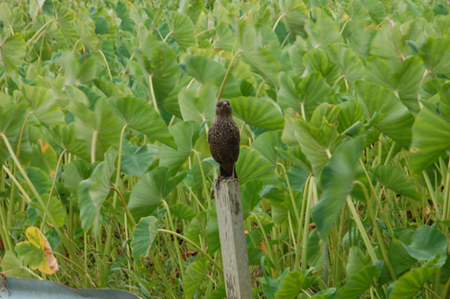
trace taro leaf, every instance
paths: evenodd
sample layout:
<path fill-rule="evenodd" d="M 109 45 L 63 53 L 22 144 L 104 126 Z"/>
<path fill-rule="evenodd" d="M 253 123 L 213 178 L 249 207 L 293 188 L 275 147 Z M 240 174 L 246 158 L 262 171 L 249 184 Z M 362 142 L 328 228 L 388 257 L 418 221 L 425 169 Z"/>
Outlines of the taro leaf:
<path fill-rule="evenodd" d="M 178 95 L 178 100 L 183 120 L 188 121 L 192 120 L 200 123 L 206 120 L 210 125 L 214 120 L 215 116 L 216 104 L 217 103 L 216 99 L 218 88 L 214 85 L 214 81 L 210 81 L 201 86 L 197 93 L 193 91 L 185 89 L 182 89 Z"/>
<path fill-rule="evenodd" d="M 39 168 L 43 170 L 47 174 L 51 177 L 54 177 L 57 164 L 58 157 L 55 151 L 48 142 L 47 143 L 41 139 L 39 139 L 38 143 L 33 149 L 33 158 L 30 162 L 30 166 Z"/>
<path fill-rule="evenodd" d="M 196 142 L 199 136 L 200 126 L 196 122 L 192 121 L 184 121 L 174 125 L 169 129 L 174 138 L 176 144 L 178 148 L 178 151 L 165 145 L 162 145 L 160 151 L 160 166 L 168 168 L 172 174 L 175 174 L 188 158 L 192 152 L 194 148 Z"/>
<path fill-rule="evenodd" d="M 87 59 L 81 64 L 79 62 L 78 56 L 72 53 L 72 51 L 68 51 L 62 54 L 60 61 L 60 65 L 61 65 L 65 71 L 66 85 L 78 85 L 87 83 L 97 78 L 97 72 L 99 63 L 97 56 L 92 56 Z"/>
<path fill-rule="evenodd" d="M 120 26 L 119 28 L 126 31 L 133 32 L 135 31 L 136 25 L 132 18 L 131 18 L 129 10 L 125 2 L 121 1 L 118 1 L 118 2 L 114 9 L 118 18 L 121 20 Z"/>
<path fill-rule="evenodd" d="M 450 82 L 448 83 L 447 83 L 441 87 L 439 92 L 440 100 L 439 106 L 441 111 L 442 115 L 450 119 Z"/>
<path fill-rule="evenodd" d="M 219 49 L 222 49 L 230 53 L 237 47 L 237 41 L 236 37 L 231 31 L 227 22 L 221 21 L 220 20 L 215 27 L 216 35 L 216 39 L 214 45 L 216 47 Z"/>
<path fill-rule="evenodd" d="M 104 93 L 106 97 L 110 98 L 113 97 L 121 97 L 125 96 L 124 92 L 118 88 L 119 87 L 112 82 L 100 79 L 96 79 L 94 80 L 93 81 L 94 85 Z"/>
<path fill-rule="evenodd" d="M 298 166 L 294 165 L 287 171 L 287 174 L 292 190 L 296 190 L 300 192 L 302 192 L 305 184 L 308 178 L 308 173 L 304 170 Z"/>
<path fill-rule="evenodd" d="M 386 14 L 385 8 L 383 5 L 383 3 L 377 0 L 364 0 L 360 1 L 362 2 L 371 18 L 377 25 L 384 21 Z"/>
<path fill-rule="evenodd" d="M 51 184 L 49 176 L 41 169 L 34 167 L 27 167 L 23 170 L 25 170 L 27 177 L 32 181 L 33 185 L 39 194 L 40 195 L 45 194 L 43 193 L 48 193 L 51 187 Z M 23 180 L 25 180 L 24 179 L 21 173 L 17 173 L 17 177 Z"/>
<path fill-rule="evenodd" d="M 279 7 L 283 15 L 284 13 L 284 21 L 288 28 L 293 38 L 296 39 L 297 36 L 305 37 L 305 33 L 304 26 L 305 22 L 307 19 L 307 14 L 308 10 L 303 1 L 299 0 L 283 0 L 279 2 Z"/>
<path fill-rule="evenodd" d="M 420 268 L 415 268 L 410 271 L 401 277 L 393 284 L 391 284 L 388 290 L 388 299 L 408 299 L 413 298 L 415 294 L 419 292 L 428 279 L 440 269 L 439 267 L 422 267 Z"/>
<path fill-rule="evenodd" d="M 329 52 L 328 52 L 335 64 L 338 65 L 347 80 L 351 83 L 362 78 L 365 72 L 363 64 L 357 55 L 353 51 L 350 47 L 345 46 L 341 45 L 330 45 L 328 48 Z"/>
<path fill-rule="evenodd" d="M 96 167 L 90 177 L 90 178 L 79 183 L 78 188 L 78 203 L 80 207 L 80 217 L 84 231 L 87 232 L 94 224 L 94 233 L 97 234 L 100 217 L 100 211 L 110 191 L 111 185 L 111 177 L 115 169 L 114 164 L 118 154 L 117 150 L 112 146 L 105 154 L 105 160 Z"/>
<path fill-rule="evenodd" d="M 402 243 L 398 240 L 394 240 L 393 244 L 389 247 L 388 254 L 389 260 L 391 261 L 392 267 L 396 276 L 399 277 L 410 270 L 417 264 L 417 260 L 411 257 L 405 249 Z M 390 277 L 389 271 L 386 265 L 384 265 L 379 281 L 380 284 L 383 284 L 391 280 L 391 275 Z"/>
<path fill-rule="evenodd" d="M 336 288 L 330 288 L 323 290 L 317 293 L 313 296 L 310 298 L 321 299 L 327 299 L 331 296 L 336 292 Z"/>
<path fill-rule="evenodd" d="M 1 261 L 1 267 L 3 272 L 5 272 L 5 276 L 14 277 L 27 277 L 29 273 L 24 269 L 22 259 L 19 259 L 16 254 L 12 251 L 6 250 Z M 12 270 L 11 272 L 8 270 Z"/>
<path fill-rule="evenodd" d="M 72 193 L 77 193 L 78 186 L 81 181 L 88 179 L 92 172 L 92 168 L 90 166 L 85 160 L 77 159 L 64 166 L 64 170 L 61 175 L 64 182 L 64 187 Z"/>
<path fill-rule="evenodd" d="M 226 73 L 226 69 L 222 66 L 213 60 L 209 58 L 204 56 L 200 56 L 190 55 L 185 58 L 184 61 L 188 74 L 192 76 L 199 82 L 204 85 L 208 83 L 211 79 L 215 86 L 219 89 L 221 86 Z M 234 78 L 230 73 L 227 80 L 223 91 L 222 98 L 225 99 L 229 99 L 240 96 L 242 95 L 240 89 L 238 82 Z"/>
<path fill-rule="evenodd" d="M 122 151 L 121 172 L 137 177 L 139 177 L 145 173 L 153 162 L 153 161 L 158 153 L 158 148 L 157 146 L 149 148 L 148 144 L 145 144 L 138 148 L 133 144 L 131 144 L 128 140 L 124 140 Z"/>
<path fill-rule="evenodd" d="M 423 107 L 421 111 L 417 116 L 412 129 L 412 139 L 410 151 L 410 166 L 412 171 L 417 174 L 421 173 L 423 169 L 427 167 L 450 148 L 450 120 L 447 119 L 426 107 Z"/>
<path fill-rule="evenodd" d="M 104 99 L 98 99 L 95 105 L 94 111 L 89 110 L 84 104 L 72 102 L 69 106 L 69 110 L 76 116 L 75 122 L 76 128 L 76 138 L 85 141 L 85 147 L 90 150 L 95 147 L 95 160 L 101 161 L 106 150 L 112 145 L 118 145 L 120 138 L 120 133 L 123 127 L 123 123 L 122 119 L 117 117 L 112 107 L 105 103 Z M 93 146 L 92 142 L 96 142 Z"/>
<path fill-rule="evenodd" d="M 287 299 L 296 298 L 304 289 L 308 288 L 307 283 L 307 277 L 300 270 L 295 272 L 291 272 L 287 274 L 284 278 L 282 282 L 281 288 L 275 293 L 275 299 Z"/>
<path fill-rule="evenodd" d="M 387 116 L 377 124 L 374 126 L 384 134 L 391 138 L 400 145 L 405 148 L 409 148 L 411 141 L 411 129 L 414 122 L 414 117 L 410 114 L 408 110 L 395 95 L 383 87 L 359 81 L 355 84 L 358 95 L 358 102 L 362 105 L 366 120 L 370 120 L 375 114 L 377 112 L 381 114 L 387 114 Z"/>
<path fill-rule="evenodd" d="M 206 258 L 202 258 L 190 264 L 187 268 L 185 274 L 185 280 L 183 285 L 184 289 L 185 299 L 192 299 L 196 293 L 200 288 L 205 277 L 207 273 L 207 269 L 208 261 Z"/>
<path fill-rule="evenodd" d="M 367 59 L 370 55 L 369 51 L 372 40 L 378 31 L 372 26 L 368 26 L 366 22 L 362 21 L 352 21 L 347 23 L 347 26 L 344 28 L 343 35 L 346 39 L 349 45 L 359 56 Z M 355 0 L 354 2 L 359 3 L 361 1 Z"/>
<path fill-rule="evenodd" d="M 14 7 L 12 11 L 10 9 L 7 3 L 2 3 L 0 6 L 0 20 L 3 21 L 3 25 L 4 31 L 6 28 L 11 29 L 15 32 L 21 31 L 25 25 L 25 24 L 23 20 L 24 9 L 23 11 L 21 7 Z"/>
<path fill-rule="evenodd" d="M 311 164 L 313 172 L 318 178 L 323 168 L 328 162 L 331 156 L 337 149 L 343 137 L 338 134 L 337 130 L 338 124 L 329 124 L 324 116 L 322 121 L 322 125 L 320 129 L 313 126 L 302 119 L 296 118 L 295 121 L 294 133 L 301 147 L 301 149 Z"/>
<path fill-rule="evenodd" d="M 233 113 L 241 118 L 247 124 L 253 125 L 259 127 L 271 130 L 276 130 L 284 128 L 284 119 L 281 113 L 274 104 L 266 100 L 261 98 L 249 97 L 239 97 L 230 100 L 230 103 L 233 109 Z"/>
<path fill-rule="evenodd" d="M 278 183 L 278 180 L 270 165 L 269 161 L 266 159 L 255 150 L 245 146 L 240 147 L 240 153 L 238 161 L 236 163 L 236 171 L 238 175 L 240 184 L 242 185 L 252 180 L 257 179 L 261 181 L 263 185 L 273 185 Z"/>
<path fill-rule="evenodd" d="M 26 46 L 25 42 L 23 38 L 20 34 L 18 34 L 11 37 L 3 39 L 0 35 L 0 61 L 6 71 L 12 71 L 16 69 L 21 66 L 26 54 Z"/>
<path fill-rule="evenodd" d="M 303 73 L 305 69 L 305 66 L 303 62 L 303 55 L 305 54 L 306 50 L 306 42 L 302 39 L 297 39 L 297 40 L 294 44 L 290 46 L 288 50 L 294 75 L 300 77 Z"/>
<path fill-rule="evenodd" d="M 28 113 L 25 103 L 19 104 L 15 104 L 11 101 L 4 95 L 0 94 L 0 161 L 1 165 L 9 158 L 10 154 L 8 150 L 2 137 L 2 135 L 7 138 L 15 154 L 17 152 L 17 148 L 23 124 Z M 28 140 L 28 134 L 24 134 L 22 142 L 21 153 L 24 149 L 24 145 Z"/>
<path fill-rule="evenodd" d="M 52 253 L 52 249 L 45 236 L 41 232 L 38 228 L 34 227 L 28 227 L 26 231 L 27 241 L 20 242 L 16 245 L 15 250 L 19 257 L 25 259 L 28 265 L 32 269 L 37 269 L 42 273 L 50 275 L 54 273 L 59 271 L 59 267 L 56 258 Z"/>
<path fill-rule="evenodd" d="M 304 115 L 308 119 L 315 109 L 323 100 L 323 98 L 332 94 L 333 92 L 331 88 L 322 77 L 319 72 L 313 72 L 306 77 L 301 79 L 296 83 L 285 73 L 280 73 L 279 79 L 281 86 L 280 90 L 278 91 L 277 100 L 280 106 L 284 109 L 291 107 L 298 113 Z"/>
<path fill-rule="evenodd" d="M 380 270 L 377 266 L 369 265 L 366 266 L 357 273 L 349 277 L 345 286 L 339 290 L 336 297 L 339 298 L 351 299 L 355 299 L 360 298 L 363 293 L 374 284 L 374 280 L 378 278 L 380 274 Z"/>
<path fill-rule="evenodd" d="M 176 81 L 176 76 L 179 70 L 179 66 L 176 58 L 176 54 L 172 48 L 167 44 L 163 42 L 154 42 L 150 48 L 141 48 L 136 56 L 142 68 L 146 75 L 146 84 L 150 84 L 150 80 L 153 88 L 154 94 L 158 103 L 162 103 L 166 99 L 170 92 L 174 88 Z M 150 96 L 153 97 L 153 94 L 150 92 Z M 150 90 L 150 85 L 148 85 L 149 89 Z"/>
<path fill-rule="evenodd" d="M 273 88 L 279 85 L 278 79 L 279 67 L 277 61 L 271 52 L 269 52 L 266 48 L 262 48 L 257 45 L 256 31 L 254 26 L 245 20 L 237 20 L 236 35 L 243 55 L 250 65 L 253 71 L 257 73 Z"/>
<path fill-rule="evenodd" d="M 79 37 L 77 33 L 73 27 L 72 24 L 73 19 L 76 18 L 75 13 L 71 9 L 67 8 L 62 4 L 58 1 L 53 1 L 53 5 L 55 10 L 56 21 L 57 21 L 59 27 L 72 46 L 73 48 L 79 39 Z"/>
<path fill-rule="evenodd" d="M 64 148 L 68 152 L 86 160 L 89 160 L 89 155 L 88 150 L 84 141 L 79 139 L 76 135 L 76 130 L 75 123 L 72 123 L 68 125 L 56 125 L 54 128 L 54 133 L 55 137 L 53 139 L 57 144 Z"/>
<path fill-rule="evenodd" d="M 327 83 L 332 84 L 338 79 L 341 74 L 340 69 L 338 65 L 334 64 L 327 54 L 326 51 L 320 48 L 313 48 L 304 54 L 303 59 L 303 63 L 306 69 L 310 73 L 319 72 L 326 81 Z"/>
<path fill-rule="evenodd" d="M 241 198 L 242 202 L 243 216 L 244 220 L 249 216 L 252 211 L 262 198 L 259 195 L 262 189 L 262 184 L 260 180 L 252 180 L 240 186 Z"/>
<path fill-rule="evenodd" d="M 219 227 L 216 208 L 215 210 L 215 208 L 211 210 L 206 228 L 206 237 L 208 249 L 208 251 L 211 255 L 215 253 L 216 251 L 220 249 L 221 245 L 220 240 Z"/>
<path fill-rule="evenodd" d="M 386 188 L 393 190 L 396 193 L 410 198 L 418 201 L 422 199 L 412 179 L 408 178 L 406 174 L 400 169 L 389 165 L 381 166 L 374 169 L 371 169 L 371 171 L 374 175 L 376 180 L 382 185 Z"/>
<path fill-rule="evenodd" d="M 51 215 L 55 221 L 59 228 L 60 227 L 64 226 L 64 225 L 66 218 L 66 211 L 62 204 L 60 200 L 58 200 L 54 195 L 52 198 L 49 204 L 49 195 L 50 194 L 46 193 L 41 195 L 41 197 L 44 203 L 47 207 Z M 39 209 L 38 214 L 42 217 L 43 215 L 42 208 L 36 198 L 31 202 L 31 206 L 32 205 L 38 209 Z"/>
<path fill-rule="evenodd" d="M 159 167 L 149 172 L 144 174 L 139 181 L 134 187 L 131 192 L 130 199 L 128 207 L 133 217 L 137 220 L 141 218 L 150 215 L 179 183 L 184 179 L 186 173 L 182 173 L 176 176 L 171 177 L 168 169 L 163 167 Z"/>
<path fill-rule="evenodd" d="M 275 168 L 277 161 L 278 153 L 276 147 L 282 147 L 281 140 L 281 131 L 270 131 L 262 134 L 258 136 L 252 144 L 251 147 L 255 149 L 268 160 L 273 168 Z"/>
<path fill-rule="evenodd" d="M 417 95 L 419 91 L 418 87 L 420 84 L 423 74 L 424 69 L 422 63 L 418 57 L 412 56 L 399 64 L 395 69 L 390 68 L 390 66 L 387 62 L 380 59 L 373 58 L 369 58 L 366 64 L 367 69 L 366 78 L 371 83 L 380 85 L 387 88 L 393 92 L 396 96 L 400 98 L 405 105 L 412 111 L 418 112 L 419 108 L 417 102 Z"/>
<path fill-rule="evenodd" d="M 223 299 L 227 297 L 226 292 L 225 282 L 223 282 L 217 287 L 216 287 L 212 294 L 207 298 L 209 299 Z M 198 3 L 200 2 L 195 2 Z M 249 256 L 250 258 L 250 255 Z"/>
<path fill-rule="evenodd" d="M 171 215 L 180 219 L 191 221 L 197 214 L 194 210 L 194 209 L 184 203 L 178 203 L 170 207 L 170 211 Z"/>
<path fill-rule="evenodd" d="M 396 69 L 403 61 L 406 56 L 408 48 L 406 44 L 402 34 L 397 24 L 391 27 L 390 26 L 389 22 L 384 22 L 381 28 L 377 30 L 377 33 L 372 41 L 370 50 L 370 54 L 388 63 L 391 69 Z"/>
<path fill-rule="evenodd" d="M 429 36 L 423 44 L 419 48 L 418 54 L 422 59 L 424 63 L 426 68 L 433 76 L 433 77 L 440 74 L 450 76 L 450 53 L 448 50 L 450 47 L 450 38 L 438 38 Z"/>
<path fill-rule="evenodd" d="M 312 216 L 320 233 L 322 240 L 326 240 L 328 235 L 342 208 L 353 187 L 356 169 L 358 166 L 358 161 L 362 148 L 362 139 L 355 139 L 346 142 L 341 145 L 337 151 L 331 158 L 329 162 L 324 168 L 321 175 L 321 182 L 323 190 L 319 202 L 312 208 Z"/>
<path fill-rule="evenodd" d="M 195 46 L 196 42 L 195 29 L 193 24 L 189 17 L 176 11 L 166 11 L 166 18 L 167 24 L 175 40 L 181 49 L 185 51 L 191 46 Z"/>
<path fill-rule="evenodd" d="M 346 268 L 347 276 L 350 277 L 355 275 L 359 272 L 366 266 L 370 263 L 370 257 L 365 255 L 363 251 L 358 247 L 354 246 L 350 248 L 348 258 L 348 262 Z"/>
<path fill-rule="evenodd" d="M 142 257 L 147 257 L 149 251 L 152 245 L 155 240 L 158 233 L 158 219 L 153 216 L 149 216 L 141 218 L 135 229 L 133 233 L 133 239 L 131 243 L 131 247 L 133 252 L 133 256 L 138 260 Z"/>
<path fill-rule="evenodd" d="M 334 20 L 325 14 L 321 14 L 314 24 L 311 20 L 306 24 L 305 29 L 308 35 L 308 39 L 307 40 L 309 48 L 325 48 L 329 45 L 337 43 L 342 43 L 343 41 L 339 28 Z"/>
<path fill-rule="evenodd" d="M 278 278 L 274 279 L 270 277 L 265 276 L 265 277 L 258 278 L 262 285 L 262 289 L 265 296 L 270 299 L 275 299 L 274 294 L 279 291 L 282 285 L 282 282 L 289 272 L 289 268 L 288 268 L 284 270 L 284 271 Z M 263 271 L 265 271 L 264 268 Z"/>
<path fill-rule="evenodd" d="M 432 260 L 436 257 L 436 253 L 440 255 L 439 261 L 444 261 L 447 257 L 447 251 L 448 243 L 447 239 L 443 233 L 435 228 L 425 225 L 423 225 L 416 230 L 412 236 L 410 245 L 403 244 L 404 247 L 409 254 L 414 258 L 420 261 L 428 261 Z"/>
<path fill-rule="evenodd" d="M 95 52 L 99 50 L 100 42 L 100 41 L 97 37 L 92 29 L 77 18 L 75 18 L 72 22 L 73 27 L 77 32 L 80 37 L 80 39 L 84 46 L 90 50 L 90 51 Z"/>
<path fill-rule="evenodd" d="M 44 123 L 49 126 L 65 122 L 63 113 L 57 104 L 53 100 L 54 96 L 50 92 L 49 90 L 41 87 L 24 85 L 21 90 L 31 107 L 34 113 L 38 119 Z"/>
<path fill-rule="evenodd" d="M 339 113 L 337 118 L 339 122 L 338 129 L 341 133 L 345 131 L 355 124 L 359 122 L 364 122 L 364 117 L 362 108 L 360 104 L 355 100 L 349 100 L 338 105 L 340 109 L 335 112 L 332 110 L 338 110 L 332 108 L 331 113 Z M 325 117 L 329 120 L 334 120 L 332 115 Z M 324 103 L 321 105 L 326 105 L 329 107 L 331 107 Z M 315 112 L 319 110 L 317 108 Z M 314 113 L 313 118 L 315 114 Z"/>
<path fill-rule="evenodd" d="M 175 149 L 177 148 L 173 138 L 168 129 L 166 124 L 162 118 L 153 107 L 143 100 L 139 98 L 127 97 L 110 99 L 110 104 L 115 107 L 114 111 L 125 123 L 128 127 L 144 134 L 151 138 L 155 139 Z"/>

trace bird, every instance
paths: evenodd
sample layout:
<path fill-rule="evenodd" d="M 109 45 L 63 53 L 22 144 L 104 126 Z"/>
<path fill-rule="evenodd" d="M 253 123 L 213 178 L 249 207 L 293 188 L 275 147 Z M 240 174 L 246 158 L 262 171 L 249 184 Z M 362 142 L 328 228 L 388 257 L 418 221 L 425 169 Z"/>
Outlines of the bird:
<path fill-rule="evenodd" d="M 235 166 L 236 161 L 238 160 L 240 148 L 240 134 L 239 129 L 232 116 L 232 108 L 228 100 L 217 101 L 216 108 L 216 117 L 208 132 L 208 141 L 213 159 L 220 165 L 218 179 L 230 177 L 238 179 Z"/>

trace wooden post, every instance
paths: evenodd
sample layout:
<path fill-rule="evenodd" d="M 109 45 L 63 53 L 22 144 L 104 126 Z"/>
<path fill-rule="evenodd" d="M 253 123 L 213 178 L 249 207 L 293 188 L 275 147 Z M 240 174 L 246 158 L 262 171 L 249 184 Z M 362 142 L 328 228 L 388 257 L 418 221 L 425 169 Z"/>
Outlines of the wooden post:
<path fill-rule="evenodd" d="M 215 180 L 215 195 L 221 246 L 223 266 L 226 288 L 227 299 L 252 299 L 252 293 L 246 241 L 240 192 L 239 183 L 238 179 L 231 178 L 225 179 Z"/>

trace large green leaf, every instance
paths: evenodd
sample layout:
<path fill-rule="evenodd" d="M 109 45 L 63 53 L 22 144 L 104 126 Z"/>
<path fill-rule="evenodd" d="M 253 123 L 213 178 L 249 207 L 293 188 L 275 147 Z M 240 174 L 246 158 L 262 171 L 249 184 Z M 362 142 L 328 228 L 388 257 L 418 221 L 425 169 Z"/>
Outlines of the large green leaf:
<path fill-rule="evenodd" d="M 197 139 L 199 138 L 200 126 L 193 121 L 186 121 L 177 124 L 173 126 L 169 129 L 171 133 L 174 137 L 175 142 L 178 148 L 178 151 L 172 148 L 165 145 L 161 145 L 160 156 L 160 166 L 166 167 L 170 170 L 172 174 L 175 174 L 179 169 L 186 161 L 192 152 L 196 143 Z"/>
<path fill-rule="evenodd" d="M 339 45 L 331 45 L 327 48 L 329 49 L 329 53 L 335 64 L 337 64 L 343 73 L 347 81 L 352 83 L 357 80 L 361 79 L 364 75 L 365 68 L 363 64 L 357 55 L 353 51 L 350 47 Z"/>
<path fill-rule="evenodd" d="M 138 98 L 128 97 L 110 99 L 110 104 L 115 107 L 114 111 L 125 123 L 127 127 L 131 128 L 163 143 L 175 149 L 177 148 L 172 135 L 170 133 L 165 122 L 155 109 L 143 100 Z"/>
<path fill-rule="evenodd" d="M 158 233 L 158 229 L 157 225 L 158 221 L 154 216 L 149 216 L 141 218 L 135 229 L 133 233 L 133 239 L 131 243 L 131 247 L 133 251 L 133 256 L 138 259 L 142 257 L 147 257 L 149 251 L 152 245 L 155 240 Z"/>
<path fill-rule="evenodd" d="M 202 56 L 191 55 L 184 58 L 187 73 L 192 76 L 200 83 L 204 85 L 208 83 L 211 80 L 214 85 L 219 89 L 220 88 L 226 73 L 226 69 L 218 63 L 208 57 Z M 226 82 L 222 96 L 223 99 L 229 99 L 240 96 L 242 95 L 240 89 L 239 85 L 232 75 L 230 73 Z"/>
<path fill-rule="evenodd" d="M 418 54 L 422 59 L 424 63 L 427 70 L 434 76 L 441 74 L 449 76 L 450 74 L 450 53 L 448 50 L 450 47 L 450 38 L 438 38 L 429 36 L 419 49 Z"/>
<path fill-rule="evenodd" d="M 450 82 L 445 84 L 440 88 L 439 94 L 440 100 L 439 106 L 442 114 L 442 115 L 450 119 Z"/>
<path fill-rule="evenodd" d="M 58 105 L 54 102 L 53 97 L 49 90 L 41 87 L 24 85 L 21 89 L 23 94 L 29 103 L 34 113 L 38 119 L 47 125 L 53 125 L 61 123 L 64 123 L 64 115 Z"/>
<path fill-rule="evenodd" d="M 181 90 L 178 96 L 178 100 L 182 116 L 185 121 L 189 121 L 192 120 L 200 123 L 206 120 L 210 124 L 212 123 L 215 117 L 216 103 L 216 99 L 218 88 L 214 85 L 214 81 L 210 80 L 212 81 L 207 82 L 196 92 L 190 90 L 184 89 Z"/>
<path fill-rule="evenodd" d="M 163 42 L 153 42 L 150 47 L 141 48 L 136 56 L 140 63 L 142 69 L 145 73 L 146 82 L 145 83 L 149 91 L 151 90 L 150 81 L 157 101 L 158 103 L 162 103 L 166 99 L 170 92 L 174 88 L 176 81 L 176 76 L 179 71 L 179 67 L 174 50 L 167 44 Z M 150 97 L 154 96 L 149 92 Z"/>
<path fill-rule="evenodd" d="M 423 107 L 421 111 L 417 116 L 412 129 L 412 141 L 410 151 L 410 166 L 412 171 L 417 174 L 419 173 L 433 162 L 450 148 L 450 120 L 445 118 L 426 107 Z"/>
<path fill-rule="evenodd" d="M 240 188 L 242 204 L 243 216 L 245 220 L 262 198 L 259 195 L 262 189 L 262 184 L 260 180 L 252 180 L 240 186 Z"/>
<path fill-rule="evenodd" d="M 245 146 L 240 147 L 240 153 L 238 161 L 236 163 L 236 171 L 238 175 L 240 184 L 244 184 L 252 180 L 257 179 L 261 181 L 263 185 L 273 185 L 278 183 L 278 180 L 270 165 L 269 161 L 266 159 L 255 150 Z"/>
<path fill-rule="evenodd" d="M 189 17 L 185 15 L 175 11 L 168 11 L 166 14 L 166 18 L 168 26 L 173 36 L 181 49 L 185 51 L 188 47 L 196 45 L 196 40 L 194 26 L 192 22 Z"/>
<path fill-rule="evenodd" d="M 205 257 L 194 262 L 187 267 L 185 275 L 184 288 L 184 294 L 186 299 L 190 299 L 193 298 L 198 289 L 201 287 L 204 278 L 205 278 L 207 270 L 208 261 Z"/>
<path fill-rule="evenodd" d="M 386 188 L 393 190 L 395 193 L 417 200 L 421 199 L 419 192 L 416 187 L 412 179 L 408 178 L 406 174 L 400 169 L 389 165 L 384 165 L 386 166 L 381 166 L 374 169 L 372 171 L 377 181 Z"/>
<path fill-rule="evenodd" d="M 370 54 L 376 57 L 380 58 L 388 63 L 391 69 L 395 69 L 403 62 L 405 58 L 408 53 L 408 47 L 402 34 L 399 28 L 398 23 L 391 27 L 389 22 L 385 22 L 379 30 L 378 28 L 376 35 L 372 41 L 370 50 Z"/>
<path fill-rule="evenodd" d="M 305 29 L 308 35 L 308 39 L 307 40 L 309 48 L 321 48 L 325 49 L 329 45 L 344 42 L 340 32 L 339 28 L 332 18 L 322 13 L 318 18 L 314 24 L 311 20 L 306 24 Z"/>
<path fill-rule="evenodd" d="M 111 190 L 111 177 L 115 168 L 114 164 L 118 154 L 117 150 L 112 146 L 105 154 L 105 160 L 96 167 L 90 177 L 90 178 L 79 183 L 78 188 L 78 201 L 80 208 L 80 217 L 84 231 L 88 231 L 93 225 L 95 234 L 99 233 L 98 228 L 101 208 Z"/>
<path fill-rule="evenodd" d="M 333 93 L 331 88 L 322 77 L 319 72 L 313 72 L 303 79 L 294 78 L 297 82 L 294 83 L 293 79 L 284 73 L 280 73 L 279 79 L 281 86 L 277 96 L 278 96 L 277 100 L 279 104 L 283 109 L 292 108 L 298 113 L 305 116 L 307 120 L 312 114 L 316 107 L 320 104 L 324 97 L 331 95 Z"/>
<path fill-rule="evenodd" d="M 414 258 L 420 261 L 428 261 L 432 260 L 436 257 L 436 253 L 440 255 L 439 261 L 445 261 L 447 257 L 447 251 L 448 243 L 447 239 L 443 233 L 435 228 L 425 225 L 423 225 L 416 230 L 412 236 L 410 245 L 403 244 L 407 252 Z"/>
<path fill-rule="evenodd" d="M 300 0 L 282 0 L 278 2 L 282 14 L 284 14 L 284 21 L 288 28 L 291 34 L 295 40 L 298 35 L 304 38 L 305 34 L 304 25 L 307 18 L 307 8 L 304 3 Z"/>
<path fill-rule="evenodd" d="M 72 193 L 76 193 L 80 182 L 89 178 L 93 170 L 87 162 L 81 159 L 77 159 L 64 166 L 64 170 L 61 176 L 64 181 L 64 187 Z"/>
<path fill-rule="evenodd" d="M 258 136 L 254 142 L 252 143 L 251 147 L 255 149 L 268 160 L 273 168 L 275 168 L 277 161 L 278 153 L 276 147 L 282 147 L 281 138 L 281 131 L 268 131 Z"/>
<path fill-rule="evenodd" d="M 1 165 L 9 158 L 10 154 L 1 135 L 6 136 L 14 152 L 17 152 L 18 143 L 23 124 L 28 113 L 26 109 L 26 104 L 24 103 L 16 105 L 3 94 L 3 96 L 0 92 L 0 161 Z M 22 145 L 21 152 L 23 149 L 23 144 L 28 141 L 28 134 L 25 134 L 22 141 Z"/>
<path fill-rule="evenodd" d="M 271 102 L 262 98 L 248 97 L 240 97 L 229 100 L 232 107 L 234 114 L 238 116 L 248 124 L 267 129 L 274 130 L 283 129 L 284 125 L 284 119 L 281 113 L 277 107 Z"/>
<path fill-rule="evenodd" d="M 84 104 L 72 102 L 69 106 L 69 110 L 76 116 L 75 122 L 76 128 L 76 139 L 83 140 L 85 143 L 85 149 L 92 153 L 92 149 L 95 148 L 95 160 L 102 160 L 103 155 L 110 146 L 119 144 L 120 137 L 120 133 L 123 127 L 123 123 L 122 119 L 117 117 L 112 107 L 106 103 L 103 99 L 98 99 L 95 105 L 94 111 L 89 110 Z"/>
<path fill-rule="evenodd" d="M 132 190 L 128 207 L 133 217 L 137 219 L 148 216 L 156 209 L 169 194 L 185 177 L 186 173 L 184 173 L 171 177 L 168 169 L 163 167 L 159 167 L 147 173 L 142 176 L 139 181 Z"/>
<path fill-rule="evenodd" d="M 159 151 L 158 147 L 154 145 L 150 148 L 146 143 L 138 148 L 133 144 L 131 144 L 128 140 L 124 140 L 122 150 L 121 171 L 127 174 L 138 177 L 144 174 L 153 162 L 155 158 Z"/>
<path fill-rule="evenodd" d="M 286 275 L 283 280 L 281 287 L 275 294 L 275 299 L 287 299 L 296 298 L 304 289 L 308 287 L 306 284 L 307 277 L 300 271 L 295 271 L 297 272 L 292 272 Z"/>
<path fill-rule="evenodd" d="M 44 193 L 41 197 L 44 203 L 47 207 L 51 215 L 59 227 L 63 227 L 65 223 L 66 217 L 66 211 L 62 204 L 60 200 L 58 200 L 54 195 L 50 201 L 49 197 L 49 193 Z M 43 214 L 43 209 L 39 203 L 36 198 L 31 202 L 31 206 L 32 205 L 38 209 L 39 209 L 38 213 L 42 218 Z"/>
<path fill-rule="evenodd" d="M 353 188 L 356 170 L 359 166 L 358 161 L 362 148 L 362 139 L 355 139 L 350 141 L 343 143 L 335 154 L 331 158 L 329 163 L 323 169 L 321 177 L 321 182 L 323 190 L 318 203 L 316 203 L 312 210 L 312 216 L 320 233 L 321 239 L 326 240 L 333 224 L 336 220 L 346 200 Z"/>
<path fill-rule="evenodd" d="M 25 42 L 23 38 L 20 34 L 18 34 L 11 37 L 7 38 L 0 36 L 0 60 L 2 64 L 6 71 L 11 71 L 17 69 L 17 67 L 21 66 L 23 61 L 26 54 L 26 47 Z"/>
<path fill-rule="evenodd" d="M 337 294 L 336 298 L 355 299 L 360 298 L 363 293 L 370 287 L 374 284 L 375 279 L 379 278 L 380 271 L 378 267 L 371 265 L 366 266 L 357 273 L 349 277 L 346 284 Z"/>
<path fill-rule="evenodd" d="M 391 291 L 390 291 L 388 298 L 391 299 L 408 299 L 413 298 L 416 293 L 420 291 L 427 280 L 435 273 L 439 270 L 439 267 L 422 267 L 413 269 L 406 274 L 399 278 L 399 280 L 390 286 Z"/>
<path fill-rule="evenodd" d="M 391 138 L 400 145 L 405 148 L 409 148 L 411 141 L 411 129 L 415 118 L 410 114 L 408 110 L 395 95 L 383 87 L 359 81 L 355 83 L 358 96 L 358 100 L 363 107 L 366 120 L 370 120 L 374 115 L 377 112 L 381 114 L 387 114 L 387 116 L 374 127 Z"/>

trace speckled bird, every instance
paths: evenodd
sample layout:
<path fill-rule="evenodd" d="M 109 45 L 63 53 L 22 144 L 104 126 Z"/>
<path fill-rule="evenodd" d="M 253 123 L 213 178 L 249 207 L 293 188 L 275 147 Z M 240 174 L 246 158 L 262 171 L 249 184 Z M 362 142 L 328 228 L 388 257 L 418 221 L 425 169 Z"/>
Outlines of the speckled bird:
<path fill-rule="evenodd" d="M 224 177 L 230 177 L 237 178 L 237 175 L 235 167 L 235 163 L 238 159 L 239 155 L 240 136 L 239 129 L 232 116 L 232 109 L 229 100 L 223 100 L 216 103 L 216 117 L 208 132 L 208 141 L 213 159 L 220 164 L 219 173 L 219 178 Z"/>

